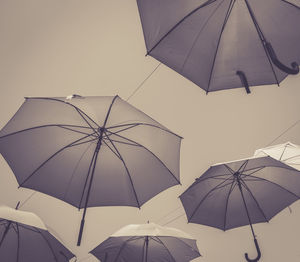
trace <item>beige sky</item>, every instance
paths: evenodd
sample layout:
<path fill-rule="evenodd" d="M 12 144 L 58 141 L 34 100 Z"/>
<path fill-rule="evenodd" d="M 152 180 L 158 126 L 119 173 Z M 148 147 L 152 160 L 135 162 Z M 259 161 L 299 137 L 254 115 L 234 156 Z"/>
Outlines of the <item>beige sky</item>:
<path fill-rule="evenodd" d="M 39 215 L 52 231 L 57 233 L 62 241 L 80 258 L 86 258 L 88 252 L 124 225 L 132 223 L 144 223 L 149 220 L 160 224 L 178 228 L 190 234 L 196 238 L 202 257 L 193 261 L 197 262 L 242 261 L 244 252 L 248 252 L 251 257 L 256 254 L 249 227 L 243 227 L 224 232 L 216 229 L 194 224 L 188 224 L 178 197 L 184 190 L 212 164 L 251 156 L 257 148 L 287 141 L 300 144 L 300 122 L 282 136 L 272 141 L 299 120 L 300 104 L 300 76 L 290 76 L 283 81 L 280 87 L 274 86 L 253 87 L 250 96 L 242 89 L 216 92 L 206 95 L 204 91 L 189 81 L 162 64 L 129 102 L 184 138 L 181 149 L 181 176 L 182 186 L 176 186 L 163 192 L 145 204 L 141 209 L 126 207 L 101 207 L 88 209 L 84 236 L 81 247 L 76 247 L 76 243 L 81 214 L 73 207 L 61 201 L 39 193 L 35 194 L 21 209 L 32 211 Z M 146 52 L 137 8 L 135 0 L 5 0 L 0 0 L 0 86 L 1 90 L 0 105 L 0 127 L 2 128 L 24 101 L 23 96 L 65 96 L 76 93 L 84 96 L 99 95 L 120 95 L 124 100 L 128 98 L 139 84 L 149 75 L 159 62 L 150 57 L 145 57 Z M 254 226 L 262 252 L 262 262 L 300 261 L 300 201 L 291 205 L 292 213 L 286 208 L 267 224 L 259 224 Z M 0 157 L 0 203 L 14 207 L 18 200 L 24 200 L 31 194 L 31 190 L 17 188 L 17 183 L 12 172 L 2 157 Z M 91 257 L 83 261 L 92 262 L 98 260 Z"/>

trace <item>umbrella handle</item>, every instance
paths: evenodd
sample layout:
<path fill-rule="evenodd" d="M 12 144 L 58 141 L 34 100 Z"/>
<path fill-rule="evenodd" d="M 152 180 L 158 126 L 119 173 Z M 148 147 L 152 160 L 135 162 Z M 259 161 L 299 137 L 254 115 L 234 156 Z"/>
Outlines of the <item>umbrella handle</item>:
<path fill-rule="evenodd" d="M 245 257 L 248 262 L 257 262 L 261 257 L 261 252 L 256 238 L 254 238 L 254 241 L 257 252 L 257 257 L 255 259 L 251 259 L 248 257 L 248 253 L 245 253 Z"/>
<path fill-rule="evenodd" d="M 236 74 L 239 76 L 242 83 L 246 90 L 247 94 L 251 93 L 247 79 L 245 73 L 242 71 L 236 71 Z"/>
<path fill-rule="evenodd" d="M 292 68 L 289 67 L 285 65 L 279 61 L 273 48 L 270 42 L 265 42 L 266 50 L 267 48 L 268 54 L 269 54 L 272 61 L 278 68 L 288 74 L 292 74 L 294 75 L 299 73 L 299 66 L 297 62 L 292 62 L 291 65 Z"/>

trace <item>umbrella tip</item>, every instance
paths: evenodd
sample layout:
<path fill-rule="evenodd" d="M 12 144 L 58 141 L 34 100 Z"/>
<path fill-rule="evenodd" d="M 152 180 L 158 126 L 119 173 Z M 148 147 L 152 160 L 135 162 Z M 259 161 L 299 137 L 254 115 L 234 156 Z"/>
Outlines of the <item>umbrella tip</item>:
<path fill-rule="evenodd" d="M 65 98 L 68 100 L 70 100 L 74 98 L 83 98 L 81 95 L 73 94 L 68 96 Z"/>

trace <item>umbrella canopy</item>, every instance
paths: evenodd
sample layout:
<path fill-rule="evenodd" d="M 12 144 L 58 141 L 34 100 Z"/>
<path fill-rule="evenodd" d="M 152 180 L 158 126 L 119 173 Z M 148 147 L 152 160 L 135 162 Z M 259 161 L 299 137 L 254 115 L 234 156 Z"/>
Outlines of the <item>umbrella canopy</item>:
<path fill-rule="evenodd" d="M 300 147 L 290 142 L 286 142 L 286 143 L 276 145 L 259 149 L 255 151 L 254 156 L 257 157 L 265 156 L 269 156 L 276 159 L 281 161 L 294 168 L 300 170 Z"/>
<path fill-rule="evenodd" d="M 288 1 L 276 0 L 169 0 L 164 1 L 154 0 L 137 0 L 148 55 L 150 55 L 176 71 L 199 86 L 207 92 L 243 87 L 250 93 L 249 86 L 272 84 L 279 84 L 289 74 L 297 74 L 299 70 L 298 63 L 300 63 L 300 31 L 296 29 L 300 22 L 300 8 Z"/>
<path fill-rule="evenodd" d="M 87 207 L 104 206 L 130 206 L 139 207 L 160 192 L 170 187 L 180 183 L 179 172 L 179 159 L 181 138 L 148 116 L 117 96 L 113 97 L 82 97 L 75 95 L 68 98 L 28 98 L 14 116 L 0 132 L 0 151 L 13 171 L 20 186 L 36 190 L 60 199 L 78 208 L 84 208 L 82 223 L 78 241 L 79 246 Z"/>
<path fill-rule="evenodd" d="M 267 222 L 280 211 L 299 199 L 300 195 L 300 172 L 297 170 L 285 164 L 270 157 L 260 157 L 219 164 L 212 166 L 179 197 L 184 207 L 189 222 L 201 224 L 221 229 L 226 230 L 246 225 L 250 225 L 258 253 L 258 258 L 253 261 L 257 261 L 260 257 L 260 252 L 252 225 L 256 223 Z M 246 253 L 246 259 L 250 261 L 247 255 Z"/>
<path fill-rule="evenodd" d="M 75 256 L 52 235 L 48 232 L 46 227 L 39 217 L 33 213 L 17 210 L 4 206 L 0 206 L 0 260 L 7 262 L 66 262 Z"/>
<path fill-rule="evenodd" d="M 104 262 L 123 262 L 127 261 L 136 262 L 187 262 L 195 258 L 200 256 L 195 240 L 187 234 L 175 228 L 163 227 L 153 223 L 149 223 L 147 224 L 140 224 L 128 225 L 122 228 L 91 251 L 90 252 L 99 259 Z"/>

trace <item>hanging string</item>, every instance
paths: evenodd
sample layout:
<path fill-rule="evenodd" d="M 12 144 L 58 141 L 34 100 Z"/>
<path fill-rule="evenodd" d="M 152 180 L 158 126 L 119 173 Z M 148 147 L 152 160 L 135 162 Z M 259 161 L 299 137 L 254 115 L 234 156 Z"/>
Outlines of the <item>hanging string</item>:
<path fill-rule="evenodd" d="M 282 136 L 286 133 L 291 129 L 297 125 L 299 122 L 300 124 L 300 119 L 298 120 L 293 124 L 285 130 L 278 136 L 268 144 L 265 146 L 269 146 Z"/>
<path fill-rule="evenodd" d="M 167 225 L 176 220 L 185 215 L 185 213 L 184 213 L 180 215 L 179 215 L 171 220 L 161 225 L 163 226 Z"/>
<path fill-rule="evenodd" d="M 168 216 L 181 208 L 181 207 L 182 206 L 178 207 L 175 209 L 169 212 L 157 220 L 157 224 L 158 223 Z"/>
<path fill-rule="evenodd" d="M 143 85 L 153 74 L 158 68 L 161 64 L 160 62 L 149 75 L 143 80 L 133 92 L 126 100 L 127 102 L 134 94 L 135 96 L 135 94 Z"/>

